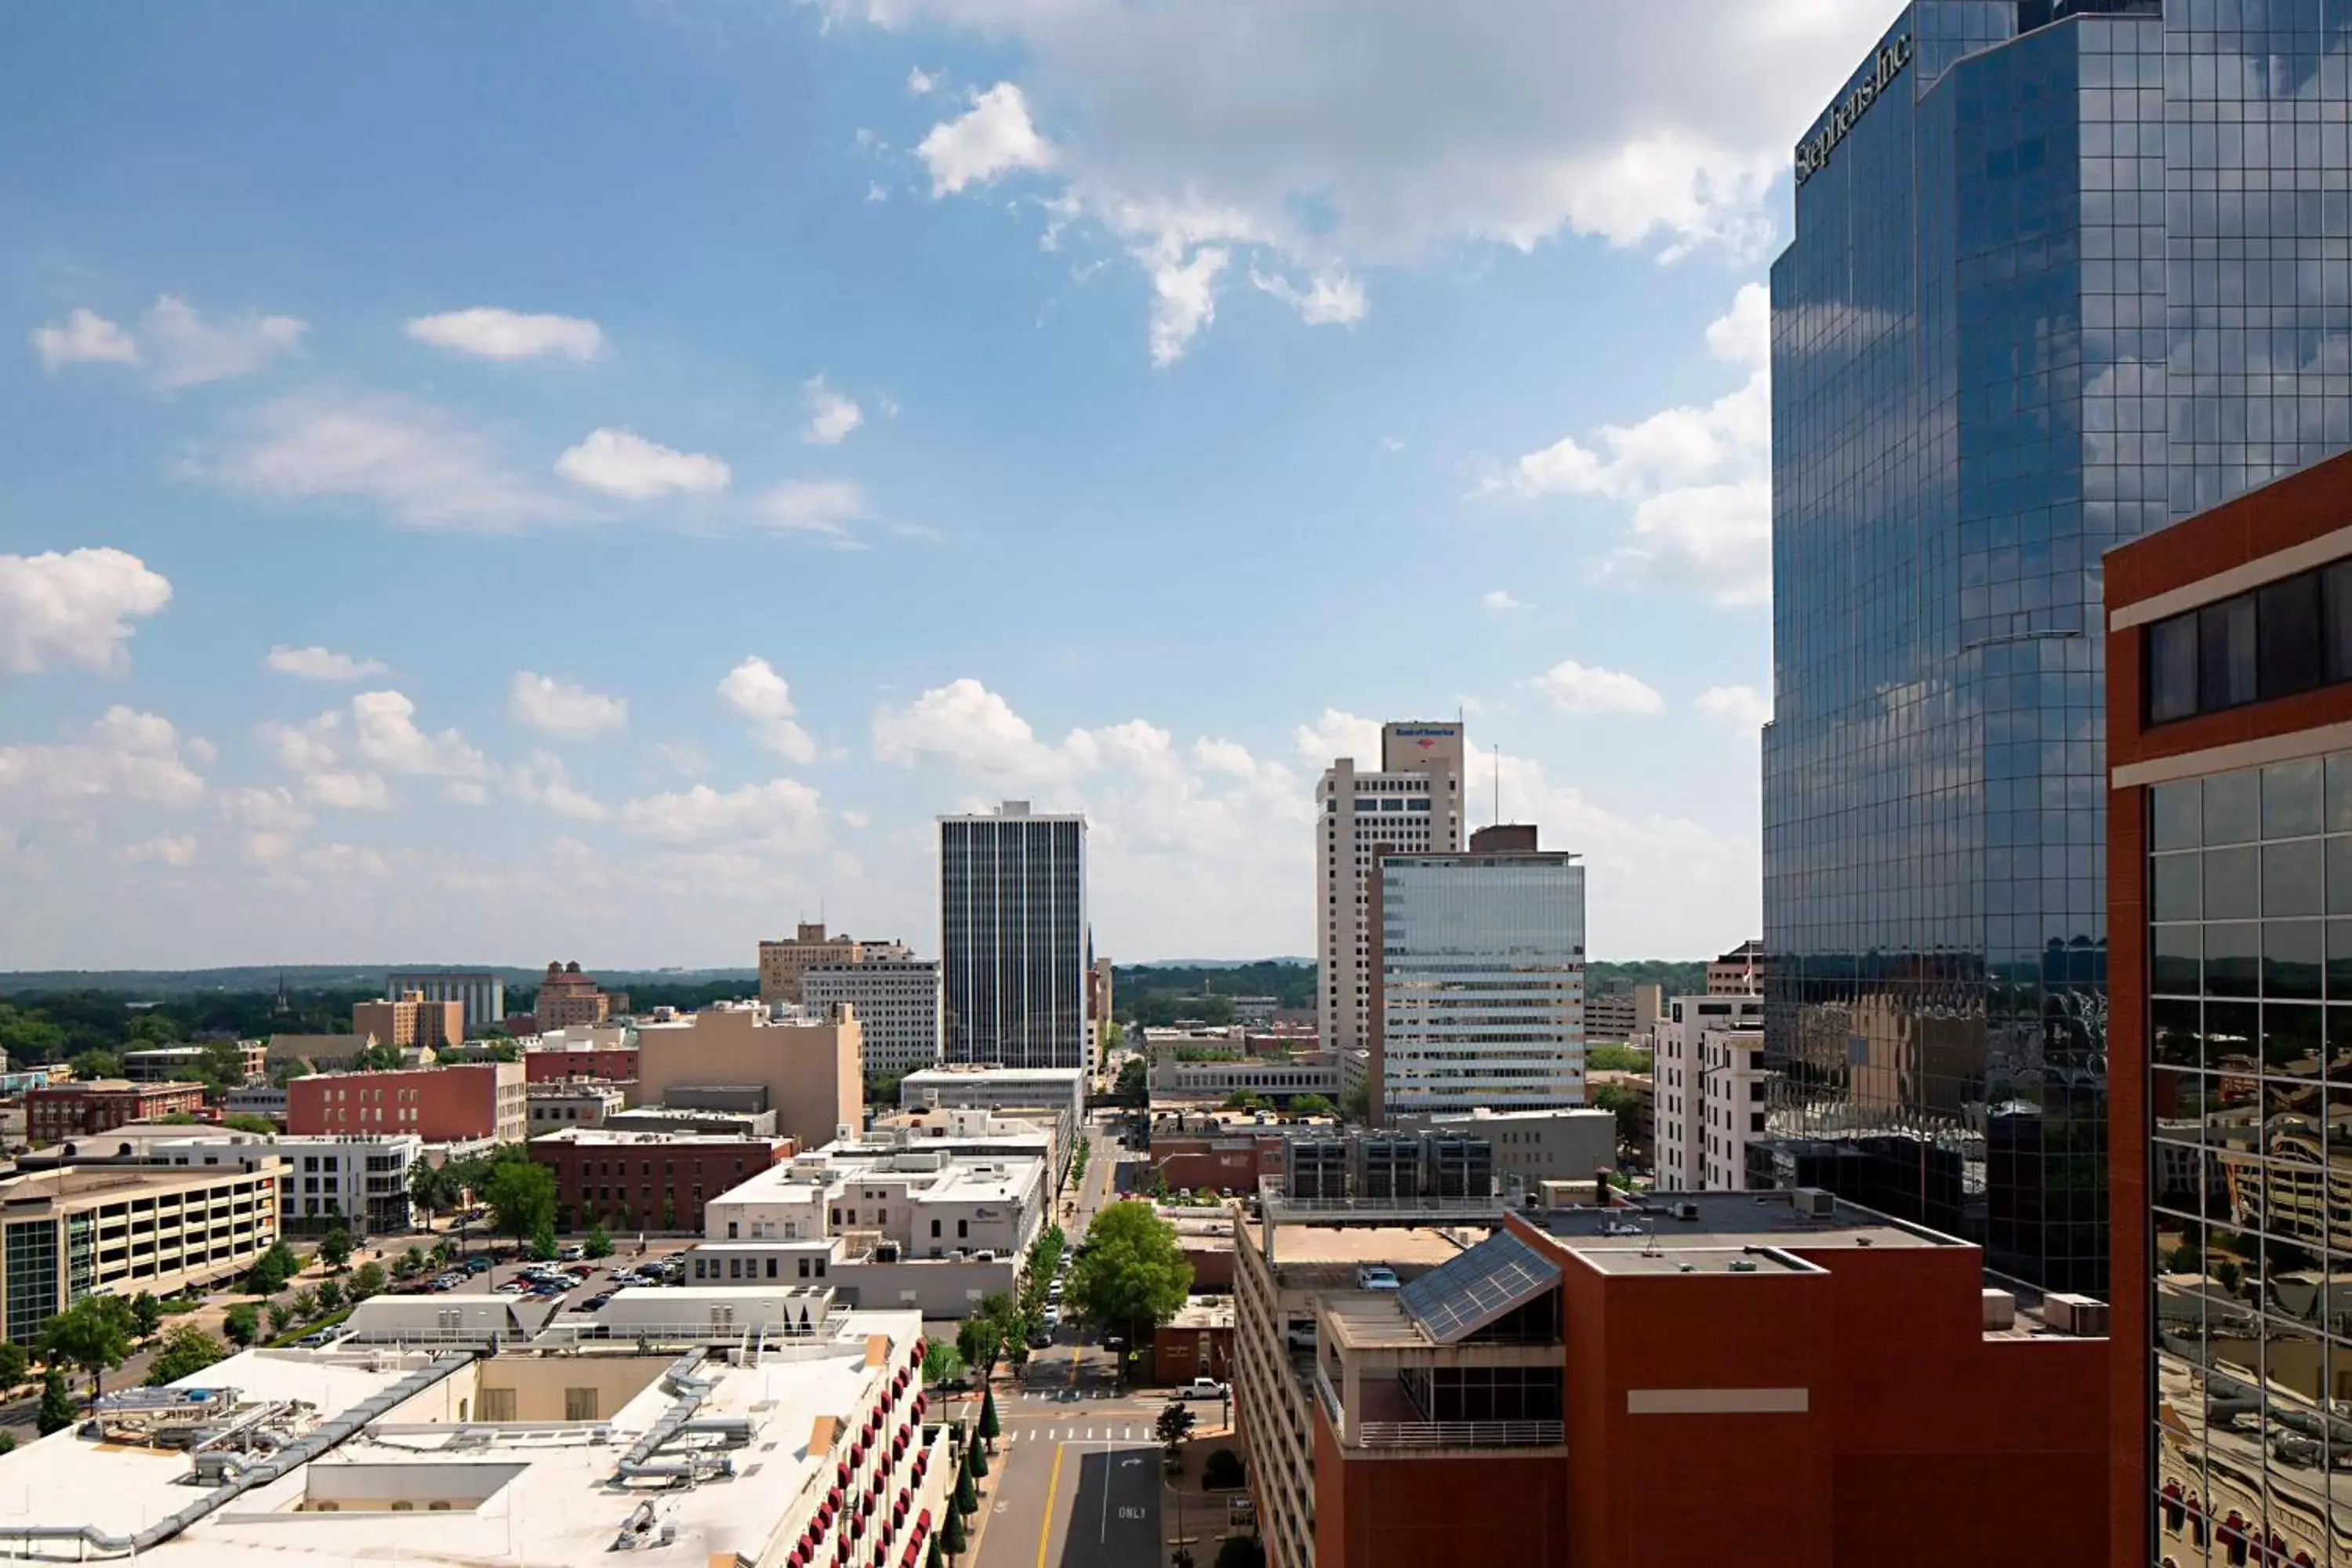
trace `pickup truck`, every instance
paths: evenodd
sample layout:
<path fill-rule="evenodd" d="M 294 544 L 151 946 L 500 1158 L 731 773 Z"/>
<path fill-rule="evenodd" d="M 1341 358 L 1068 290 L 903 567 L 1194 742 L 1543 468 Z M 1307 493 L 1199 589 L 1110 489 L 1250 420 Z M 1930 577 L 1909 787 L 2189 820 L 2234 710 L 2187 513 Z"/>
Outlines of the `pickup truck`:
<path fill-rule="evenodd" d="M 1181 1400 L 1224 1400 L 1228 1395 L 1227 1386 L 1210 1377 L 1198 1377 L 1177 1390 L 1176 1397 Z"/>

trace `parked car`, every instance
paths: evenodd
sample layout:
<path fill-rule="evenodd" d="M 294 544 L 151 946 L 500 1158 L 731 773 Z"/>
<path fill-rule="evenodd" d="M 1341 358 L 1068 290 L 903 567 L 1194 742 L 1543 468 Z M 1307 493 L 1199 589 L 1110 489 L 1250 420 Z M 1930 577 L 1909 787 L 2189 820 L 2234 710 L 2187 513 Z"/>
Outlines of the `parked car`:
<path fill-rule="evenodd" d="M 466 1258 L 457 1265 L 466 1274 L 470 1275 L 487 1272 L 492 1268 L 491 1259 L 476 1254 Z"/>
<path fill-rule="evenodd" d="M 585 1257 L 584 1246 L 576 1243 L 564 1245 L 559 1252 L 559 1258 L 565 1263 L 583 1260 Z"/>
<path fill-rule="evenodd" d="M 1210 1377 L 1197 1377 L 1177 1390 L 1176 1398 L 1182 1400 L 1223 1400 L 1228 1397 L 1228 1386 Z"/>
<path fill-rule="evenodd" d="M 1358 1289 L 1377 1291 L 1394 1291 L 1401 1289 L 1401 1281 L 1391 1268 L 1384 1265 L 1370 1264 L 1360 1267 L 1357 1275 Z"/>
<path fill-rule="evenodd" d="M 573 1310 L 578 1311 L 593 1313 L 600 1310 L 612 1300 L 613 1293 L 608 1290 L 593 1295 L 583 1302 L 576 1305 Z"/>
<path fill-rule="evenodd" d="M 1041 1327 L 1033 1331 L 1026 1342 L 1031 1349 L 1040 1349 L 1050 1348 L 1053 1343 L 1052 1332 Z"/>

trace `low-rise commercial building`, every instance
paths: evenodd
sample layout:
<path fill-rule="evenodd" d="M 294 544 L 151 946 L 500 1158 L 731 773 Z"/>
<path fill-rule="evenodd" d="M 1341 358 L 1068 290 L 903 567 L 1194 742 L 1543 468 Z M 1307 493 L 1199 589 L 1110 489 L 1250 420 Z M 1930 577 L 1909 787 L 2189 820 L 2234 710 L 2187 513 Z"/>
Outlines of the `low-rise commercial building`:
<path fill-rule="evenodd" d="M 1739 1190 L 1748 1186 L 1748 1148 L 1766 1133 L 1768 1082 L 1761 1067 L 1764 1005 L 1761 995 L 1727 992 L 1673 998 L 1654 1032 L 1654 1121 L 1657 1149 L 1656 1184 L 1661 1189 L 1701 1191 Z"/>
<path fill-rule="evenodd" d="M 568 1126 L 599 1127 L 625 1107 L 625 1093 L 619 1084 L 590 1079 L 562 1079 L 526 1083 L 527 1133 L 533 1137 Z"/>
<path fill-rule="evenodd" d="M 1204 1189 L 1255 1194 L 1260 1178 L 1282 1174 L 1285 1140 L 1281 1133 L 1240 1131 L 1200 1137 L 1167 1136 L 1153 1132 L 1149 1157 L 1152 1170 L 1171 1191 Z"/>
<path fill-rule="evenodd" d="M 167 1390 L 126 1390 L 95 1413 L 105 1442 L 67 1429 L 0 1459 L 14 1493 L 45 1501 L 0 1522 L 0 1550 L 68 1561 L 135 1553 L 144 1568 L 318 1568 L 390 1559 L 422 1568 L 600 1568 L 617 1560 L 696 1565 L 923 1564 L 944 1524 L 958 1466 L 942 1413 L 924 1390 L 922 1321 L 915 1311 L 844 1311 L 823 1292 L 739 1292 L 715 1304 L 685 1290 L 629 1290 L 606 1305 L 601 1342 L 489 1342 L 501 1318 L 457 1298 L 394 1298 L 367 1304 L 367 1339 L 351 1349 L 244 1352 Z M 738 1354 L 748 1334 L 766 1352 Z"/>
<path fill-rule="evenodd" d="M 353 1005 L 352 1016 L 353 1036 L 372 1036 L 380 1043 L 398 1050 L 433 1052 L 462 1043 L 466 1037 L 465 1006 L 461 1001 L 427 1001 L 421 992 L 412 992 Z"/>
<path fill-rule="evenodd" d="M 1709 995 L 1749 995 L 1760 994 L 1763 990 L 1764 963 L 1763 944 L 1760 939 L 1751 939 L 1738 948 L 1709 962 L 1706 973 L 1706 989 Z"/>
<path fill-rule="evenodd" d="M 197 1081 L 136 1083 L 119 1079 L 58 1083 L 26 1091 L 27 1141 L 36 1148 L 71 1138 L 97 1134 L 136 1122 L 157 1121 L 171 1115 L 194 1115 L 205 1110 L 205 1086 Z"/>
<path fill-rule="evenodd" d="M 1310 1095 L 1336 1103 L 1342 1091 L 1339 1064 L 1334 1052 L 1318 1051 L 1285 1058 L 1249 1057 L 1232 1059 L 1186 1060 L 1172 1051 L 1156 1052 L 1149 1080 L 1151 1099 L 1155 1104 L 1219 1104 L 1244 1093 L 1279 1105 Z"/>
<path fill-rule="evenodd" d="M 771 1022 L 764 1005 L 711 1006 L 681 1019 L 643 1023 L 636 1029 L 640 1103 L 666 1104 L 679 1089 L 705 1087 L 757 1088 L 765 1092 L 764 1103 L 751 1108 L 775 1110 L 779 1132 L 803 1149 L 819 1146 L 864 1122 L 864 1080 L 860 1065 L 861 1026 L 853 1008 L 836 1008 L 823 1021 Z"/>
<path fill-rule="evenodd" d="M 906 1075 L 899 1082 L 898 1103 L 902 1109 L 918 1110 L 933 1107 L 1008 1110 L 1042 1106 L 1066 1108 L 1074 1123 L 1082 1121 L 1086 1114 L 1087 1074 L 1082 1068 L 1012 1068 L 978 1064 L 947 1064 Z"/>
<path fill-rule="evenodd" d="M 840 1163 L 881 1158 L 907 1148 L 941 1151 L 957 1159 L 1000 1157 L 1036 1161 L 1045 1168 L 1049 1188 L 1057 1189 L 1066 1173 L 1077 1129 L 1052 1108 L 1038 1107 L 1016 1113 L 979 1109 L 944 1108 L 902 1112 L 878 1119 L 861 1136 L 836 1142 L 824 1151 Z"/>
<path fill-rule="evenodd" d="M 123 1051 L 121 1058 L 124 1077 L 132 1082 L 148 1083 L 197 1081 L 214 1047 L 184 1044 Z M 241 1081 L 249 1082 L 267 1076 L 267 1047 L 261 1040 L 239 1040 L 233 1042 L 238 1053 Z"/>
<path fill-rule="evenodd" d="M 2069 1335 L 2067 1316 L 2036 1317 L 2004 1292 L 1986 1290 L 1979 1248 L 1806 1193 L 1662 1195 L 1644 1211 L 1573 1209 L 1507 1218 L 1494 1231 L 1345 1229 L 1237 1213 L 1235 1384 L 1270 1560 L 1290 1568 L 1528 1563 L 1603 1568 L 1664 1562 L 1805 1565 L 1887 1563 L 1973 1568 L 2026 1540 L 2037 1560 L 2100 1563 L 2105 1551 L 2105 1338 Z M 1390 1268 L 1398 1286 L 1362 1288 L 1370 1264 Z"/>
<path fill-rule="evenodd" d="M 397 1234 L 411 1227 L 409 1184 L 412 1169 L 423 1157 L 423 1140 L 410 1134 L 265 1139 L 251 1134 L 226 1132 L 147 1142 L 140 1157 L 151 1163 L 176 1167 L 261 1169 L 275 1165 L 279 1171 L 279 1215 L 285 1228 L 318 1230 L 341 1222 L 357 1236 Z"/>
<path fill-rule="evenodd" d="M 1232 1374 L 1235 1311 L 1232 1298 L 1193 1296 L 1169 1322 L 1155 1327 L 1152 1346 L 1152 1369 L 1155 1381 L 1163 1385 L 1182 1385 L 1202 1376 L 1227 1383 Z"/>
<path fill-rule="evenodd" d="M 566 963 L 551 962 L 541 980 L 531 1016 L 534 1032 L 602 1024 L 628 1011 L 626 993 L 606 993 L 599 989 L 593 976 L 584 974 L 576 960 Z"/>
<path fill-rule="evenodd" d="M 724 1107 L 674 1104 L 621 1110 L 605 1116 L 603 1125 L 614 1131 L 682 1133 L 713 1133 L 744 1137 L 772 1138 L 778 1136 L 778 1118 L 773 1109 L 729 1109 Z"/>
<path fill-rule="evenodd" d="M 551 1031 L 526 1042 L 522 1058 L 528 1081 L 535 1083 L 572 1079 L 597 1079 L 634 1086 L 638 1077 L 639 1064 L 635 1026 L 618 1024 Z"/>
<path fill-rule="evenodd" d="M 1491 1144 L 1495 1174 L 1507 1184 L 1516 1182 L 1523 1190 L 1543 1181 L 1588 1181 L 1598 1173 L 1616 1169 L 1616 1119 L 1611 1111 L 1595 1109 L 1566 1109 L 1545 1110 L 1491 1110 L 1482 1108 L 1467 1113 L 1441 1115 L 1420 1119 L 1398 1119 L 1399 1129 L 1471 1134 Z"/>
<path fill-rule="evenodd" d="M 909 949 L 896 941 L 864 942 L 844 933 L 829 933 L 824 922 L 799 922 L 793 938 L 761 940 L 758 945 L 759 999 L 766 1005 L 819 1005 L 804 988 L 803 978 L 810 970 L 904 962 L 910 957 Z M 855 997 L 839 997 L 835 999 L 856 1002 Z"/>
<path fill-rule="evenodd" d="M 553 1173 L 563 1227 L 578 1228 L 600 1222 L 614 1229 L 703 1230 L 706 1204 L 766 1171 L 793 1148 L 787 1140 L 706 1133 L 627 1132 L 599 1129 L 568 1129 L 530 1140 L 530 1156 Z"/>
<path fill-rule="evenodd" d="M 489 1062 L 380 1071 L 310 1075 L 289 1082 L 288 1129 L 296 1136 L 412 1132 L 429 1143 L 488 1140 L 494 1142 L 521 1142 L 529 1134 L 528 1094 L 522 1064 L 519 1062 Z"/>
<path fill-rule="evenodd" d="M 702 1228 L 709 1240 L 795 1239 L 864 1235 L 897 1244 L 905 1259 L 939 1259 L 984 1253 L 1017 1258 L 1042 1227 L 1050 1196 L 1043 1161 L 993 1156 L 959 1158 L 940 1150 L 898 1148 L 843 1153 L 825 1150 L 761 1172 L 712 1201 Z"/>
<path fill-rule="evenodd" d="M 274 1121 L 282 1129 L 286 1121 L 289 1097 L 285 1087 L 263 1082 L 230 1089 L 220 1099 L 223 1116 L 257 1116 Z"/>
<path fill-rule="evenodd" d="M 12 1342 L 28 1342 L 52 1315 L 77 1300 L 96 1294 L 168 1296 L 240 1275 L 278 1238 L 281 1169 L 273 1160 L 250 1170 L 185 1171 L 123 1167 L 68 1168 L 0 1181 L 0 1325 Z"/>
<path fill-rule="evenodd" d="M 869 948 L 864 958 L 847 963 L 810 965 L 800 976 L 797 984 L 805 1006 L 821 1014 L 840 1005 L 852 1008 L 860 1026 L 862 1070 L 866 1077 L 899 1076 L 940 1064 L 943 1048 L 942 989 L 939 964 L 904 957 L 877 958 Z"/>

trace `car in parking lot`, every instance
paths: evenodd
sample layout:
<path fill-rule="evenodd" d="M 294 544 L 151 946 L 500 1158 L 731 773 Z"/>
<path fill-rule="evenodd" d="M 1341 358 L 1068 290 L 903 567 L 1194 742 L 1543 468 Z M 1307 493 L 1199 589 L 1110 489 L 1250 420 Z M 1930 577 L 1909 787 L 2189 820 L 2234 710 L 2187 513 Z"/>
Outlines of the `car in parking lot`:
<path fill-rule="evenodd" d="M 1198 1400 L 1224 1400 L 1228 1395 L 1227 1386 L 1213 1378 L 1197 1377 L 1175 1392 L 1175 1398 L 1181 1401 Z"/>
<path fill-rule="evenodd" d="M 491 1260 L 487 1257 L 479 1255 L 471 1255 L 461 1259 L 457 1266 L 467 1275 L 478 1274 L 489 1271 L 493 1266 Z"/>
<path fill-rule="evenodd" d="M 585 1247 L 581 1244 L 575 1243 L 566 1245 L 562 1247 L 558 1255 L 561 1260 L 567 1263 L 583 1260 L 585 1257 Z"/>
<path fill-rule="evenodd" d="M 613 1299 L 613 1292 L 606 1290 L 593 1295 L 583 1301 L 574 1305 L 572 1310 L 592 1313 L 599 1310 Z"/>
<path fill-rule="evenodd" d="M 1393 1291 L 1401 1289 L 1401 1282 L 1394 1270 L 1386 1265 L 1368 1264 L 1359 1268 L 1357 1274 L 1357 1285 L 1360 1289 L 1376 1291 Z"/>

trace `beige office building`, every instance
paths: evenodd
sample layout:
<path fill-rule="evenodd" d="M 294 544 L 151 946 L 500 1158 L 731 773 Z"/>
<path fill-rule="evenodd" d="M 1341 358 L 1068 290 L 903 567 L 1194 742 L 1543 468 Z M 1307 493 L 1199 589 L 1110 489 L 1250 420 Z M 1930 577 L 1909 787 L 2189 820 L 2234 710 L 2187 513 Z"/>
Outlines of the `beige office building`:
<path fill-rule="evenodd" d="M 852 1006 L 836 1006 L 824 1022 L 769 1023 L 765 1006 L 713 1006 L 675 1021 L 641 1024 L 636 1030 L 640 1103 L 660 1105 L 677 1089 L 711 1087 L 756 1088 L 764 1090 L 764 1109 L 776 1112 L 778 1133 L 794 1139 L 798 1149 L 814 1149 L 832 1142 L 845 1126 L 854 1134 L 864 1123 L 861 1026 Z"/>
<path fill-rule="evenodd" d="M 1382 727 L 1381 772 L 1360 773 L 1353 759 L 1337 758 L 1319 781 L 1317 856 L 1318 993 L 1318 1019 L 1321 1047 L 1342 1054 L 1369 1047 L 1380 999 L 1378 950 L 1370 939 L 1368 913 L 1379 852 L 1456 853 L 1465 850 L 1465 732 L 1460 722 L 1403 721 Z"/>
<path fill-rule="evenodd" d="M 280 1179 L 287 1168 L 284 1160 L 271 1156 L 246 1167 L 211 1169 L 73 1167 L 0 1182 L 0 1254 L 6 1261 L 0 1281 L 0 1317 L 7 1338 L 23 1343 L 33 1338 L 50 1316 L 86 1296 L 152 1293 L 161 1299 L 241 1274 L 278 1238 Z"/>
<path fill-rule="evenodd" d="M 401 1050 L 418 1048 L 436 1050 L 463 1042 L 466 1034 L 464 1004 L 458 1000 L 426 1001 L 422 992 L 411 991 L 391 998 L 354 1004 L 352 1010 L 353 1036 L 372 1037 L 381 1043 Z"/>
<path fill-rule="evenodd" d="M 801 1005 L 805 1001 L 802 978 L 811 968 L 834 968 L 873 962 L 906 961 L 912 955 L 904 944 L 894 942 L 862 942 L 845 933 L 829 933 L 823 922 L 800 922 L 793 938 L 761 941 L 758 945 L 759 995 L 762 1003 Z"/>

